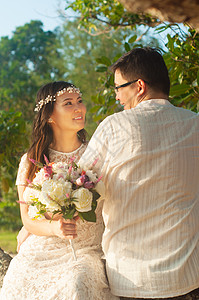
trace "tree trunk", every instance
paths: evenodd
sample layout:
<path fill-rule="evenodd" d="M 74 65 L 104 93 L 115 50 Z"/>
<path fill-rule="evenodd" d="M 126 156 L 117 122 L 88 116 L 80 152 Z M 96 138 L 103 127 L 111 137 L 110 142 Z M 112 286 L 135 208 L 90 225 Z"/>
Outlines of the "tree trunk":
<path fill-rule="evenodd" d="M 119 0 L 129 12 L 133 13 L 137 13 L 141 12 L 144 13 L 148 13 L 155 17 L 159 18 L 162 21 L 167 21 L 173 23 L 187 23 L 192 26 L 199 31 L 199 0 L 163 0 L 165 1 L 159 0 Z"/>
<path fill-rule="evenodd" d="M 12 260 L 12 258 L 9 254 L 5 253 L 0 247 L 0 288 L 2 287 L 3 279 L 5 275 L 11 260 Z"/>

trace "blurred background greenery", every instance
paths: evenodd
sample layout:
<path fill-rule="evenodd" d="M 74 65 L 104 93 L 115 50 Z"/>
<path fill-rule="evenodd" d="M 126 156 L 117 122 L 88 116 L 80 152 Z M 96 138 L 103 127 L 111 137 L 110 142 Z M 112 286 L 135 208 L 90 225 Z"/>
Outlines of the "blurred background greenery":
<path fill-rule="evenodd" d="M 15 184 L 18 165 L 21 155 L 28 149 L 33 118 L 34 101 L 37 90 L 45 83 L 56 80 L 65 80 L 73 83 L 81 89 L 87 108 L 87 121 L 86 128 L 90 137 L 99 123 L 107 116 L 123 109 L 115 100 L 113 77 L 108 68 L 119 57 L 125 52 L 135 47 L 151 46 L 159 48 L 163 55 L 169 71 L 171 82 L 170 100 L 174 105 L 186 108 L 197 112 L 199 96 L 199 34 L 187 24 L 174 24 L 162 23 L 157 19 L 149 15 L 128 13 L 117 0 L 98 0 L 94 1 L 84 0 L 66 1 L 66 13 L 69 8 L 73 11 L 75 17 L 70 20 L 62 16 L 62 24 L 53 31 L 44 31 L 42 21 L 32 21 L 16 28 L 11 37 L 5 36 L 0 38 L 0 173 L 0 247 L 11 253 L 16 253 L 16 235 L 22 224 L 20 218 L 18 200 Z"/>

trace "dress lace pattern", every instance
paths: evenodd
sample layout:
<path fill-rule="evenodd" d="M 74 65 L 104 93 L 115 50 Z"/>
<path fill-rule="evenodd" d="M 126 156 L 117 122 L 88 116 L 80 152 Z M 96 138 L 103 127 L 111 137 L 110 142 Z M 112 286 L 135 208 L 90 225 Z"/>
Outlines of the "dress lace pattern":
<path fill-rule="evenodd" d="M 101 240 L 104 227 L 101 213 L 102 209 L 103 201 L 100 201 L 96 209 L 97 223 L 84 222 L 81 220 L 77 220 L 77 228 L 78 236 L 74 241 L 74 245 L 77 257 L 77 261 L 74 260 L 68 241 L 54 236 L 50 237 L 30 235 L 22 245 L 18 254 L 14 257 L 4 278 L 3 286 L 0 293 L 0 300 L 56 300 L 117 300 L 118 298 L 111 294 L 105 274 L 104 264 L 102 258 Z M 61 161 L 68 162 L 72 155 L 77 163 L 87 146 L 83 145 L 72 153 L 63 153 L 50 149 L 50 161 L 58 162 Z M 26 184 L 25 180 L 27 172 L 27 157 L 26 154 L 22 157 L 20 164 L 16 184 Z"/>

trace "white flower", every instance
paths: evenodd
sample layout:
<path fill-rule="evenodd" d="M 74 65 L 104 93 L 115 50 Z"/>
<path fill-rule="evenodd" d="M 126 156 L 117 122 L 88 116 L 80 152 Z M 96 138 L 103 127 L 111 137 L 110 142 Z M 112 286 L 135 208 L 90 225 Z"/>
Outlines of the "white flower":
<path fill-rule="evenodd" d="M 40 191 L 29 187 L 26 187 L 24 192 L 23 195 L 23 200 L 28 203 L 32 203 L 34 201 L 31 201 L 35 198 L 37 198 L 37 200 L 40 196 L 41 191 L 40 193 Z"/>
<path fill-rule="evenodd" d="M 48 194 L 44 192 L 43 191 L 39 199 L 42 204 L 46 205 L 46 206 L 47 211 L 53 212 L 55 210 L 60 210 L 61 208 L 59 204 L 53 200 L 49 198 Z"/>
<path fill-rule="evenodd" d="M 45 219 L 45 217 L 38 214 L 39 211 L 38 210 L 36 206 L 29 206 L 28 213 L 29 217 L 32 219 L 34 219 L 36 216 L 38 220 L 42 219 Z"/>
<path fill-rule="evenodd" d="M 82 212 L 87 212 L 91 210 L 92 208 L 92 203 L 93 195 L 88 189 L 82 188 L 80 188 L 72 192 L 72 196 L 77 199 L 75 199 L 74 203 L 76 207 L 77 211 Z"/>
<path fill-rule="evenodd" d="M 89 178 L 89 181 L 91 181 L 95 183 L 96 182 L 98 178 L 97 179 L 97 175 L 95 172 L 94 174 L 92 170 L 88 170 L 87 169 L 86 174 Z"/>
<path fill-rule="evenodd" d="M 43 183 L 46 179 L 44 169 L 43 168 L 38 172 L 37 172 L 33 180 L 33 183 L 36 184 L 42 185 Z"/>
<path fill-rule="evenodd" d="M 72 185 L 70 182 L 66 181 L 62 178 L 60 178 L 57 180 L 50 179 L 45 181 L 42 186 L 42 193 L 47 194 L 49 197 L 60 205 L 63 206 L 65 202 L 64 203 L 64 199 L 66 199 L 66 194 L 70 194 L 72 190 Z"/>
<path fill-rule="evenodd" d="M 62 173 L 66 173 L 67 175 L 68 169 L 68 164 L 61 162 L 56 163 L 52 164 L 52 169 L 53 173 L 57 173 L 55 174 Z"/>
<path fill-rule="evenodd" d="M 73 181 L 77 181 L 75 180 L 78 179 L 81 175 L 81 170 L 79 169 L 75 170 L 72 170 L 71 175 L 71 179 L 72 177 Z"/>
<path fill-rule="evenodd" d="M 61 173 L 57 173 L 53 175 L 53 180 L 56 181 L 60 179 L 61 178 L 63 178 L 65 181 L 66 179 L 67 174 L 63 172 L 64 173 L 59 172 Z"/>

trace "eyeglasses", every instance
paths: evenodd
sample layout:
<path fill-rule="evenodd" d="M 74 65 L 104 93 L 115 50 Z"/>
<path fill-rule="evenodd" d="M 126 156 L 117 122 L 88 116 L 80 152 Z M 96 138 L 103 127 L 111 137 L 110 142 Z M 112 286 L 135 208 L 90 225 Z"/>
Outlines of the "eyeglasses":
<path fill-rule="evenodd" d="M 138 81 L 140 79 L 136 79 L 136 80 L 128 82 L 124 84 L 114 87 L 116 93 L 117 92 L 118 92 L 119 89 L 123 87 L 129 86 L 129 85 Z M 143 80 L 145 83 L 149 83 L 147 81 Z"/>

